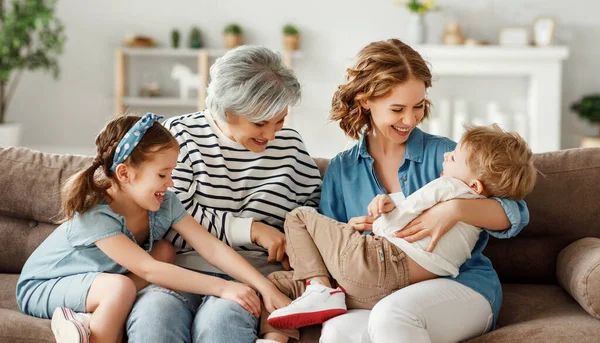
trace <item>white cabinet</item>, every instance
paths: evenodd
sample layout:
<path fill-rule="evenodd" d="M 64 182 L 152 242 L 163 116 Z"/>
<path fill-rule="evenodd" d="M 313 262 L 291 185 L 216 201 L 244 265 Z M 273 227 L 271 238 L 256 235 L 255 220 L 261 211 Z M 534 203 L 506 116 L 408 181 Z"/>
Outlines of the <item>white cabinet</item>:
<path fill-rule="evenodd" d="M 522 78 L 526 79 L 526 89 L 524 111 L 527 131 L 525 135 L 534 153 L 560 150 L 562 73 L 562 61 L 568 57 L 569 51 L 567 47 L 560 46 L 540 47 L 461 46 L 423 45 L 414 47 L 430 64 L 434 78 L 468 77 L 479 76 L 503 79 L 507 77 Z M 489 92 L 495 92 L 494 87 L 490 87 Z"/>

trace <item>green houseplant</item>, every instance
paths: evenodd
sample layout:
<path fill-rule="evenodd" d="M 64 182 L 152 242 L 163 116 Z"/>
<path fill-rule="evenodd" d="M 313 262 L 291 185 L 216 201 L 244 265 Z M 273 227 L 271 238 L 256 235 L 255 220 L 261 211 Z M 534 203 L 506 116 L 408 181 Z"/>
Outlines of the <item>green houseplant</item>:
<path fill-rule="evenodd" d="M 294 26 L 290 24 L 285 24 L 282 30 L 283 32 L 284 41 L 283 39 L 284 46 L 286 49 L 291 50 L 296 50 L 299 48 L 300 40 L 300 33 L 298 29 Z"/>
<path fill-rule="evenodd" d="M 176 49 L 179 48 L 180 40 L 180 34 L 179 30 L 175 29 L 174 28 L 171 32 L 171 46 Z"/>
<path fill-rule="evenodd" d="M 65 40 L 64 28 L 60 20 L 55 17 L 55 10 L 56 0 L 13 0 L 7 2 L 0 0 L 0 128 L 6 125 L 6 115 L 10 101 L 14 94 L 15 90 L 24 71 L 29 70 L 39 70 L 51 72 L 54 78 L 58 79 L 60 71 L 57 58 L 62 54 Z"/>
<path fill-rule="evenodd" d="M 231 23 L 224 28 L 224 32 L 225 46 L 227 49 L 231 49 L 242 44 L 242 39 L 243 31 L 240 25 L 233 23 Z"/>
<path fill-rule="evenodd" d="M 201 30 L 197 27 L 193 27 L 191 30 L 189 40 L 189 44 L 190 48 L 195 49 L 197 49 L 202 48 L 203 44 Z"/>
<path fill-rule="evenodd" d="M 599 136 L 595 137 L 584 137 L 582 141 L 582 146 L 600 146 L 600 98 L 600 94 L 589 94 L 583 96 L 578 100 L 571 104 L 570 108 L 573 112 L 577 113 L 579 117 L 589 122 L 597 127 L 597 133 Z"/>
<path fill-rule="evenodd" d="M 435 4 L 434 0 L 421 1 L 415 0 L 409 0 L 406 4 L 407 7 L 411 12 L 419 14 L 423 14 L 433 9 Z"/>

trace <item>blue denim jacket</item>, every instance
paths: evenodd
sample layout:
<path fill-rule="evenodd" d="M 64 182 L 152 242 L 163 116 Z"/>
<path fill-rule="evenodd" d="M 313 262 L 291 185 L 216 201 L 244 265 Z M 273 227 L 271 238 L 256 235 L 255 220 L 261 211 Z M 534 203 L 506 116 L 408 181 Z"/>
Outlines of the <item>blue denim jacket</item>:
<path fill-rule="evenodd" d="M 320 205 L 320 213 L 343 223 L 354 217 L 367 215 L 367 206 L 376 195 L 386 193 L 373 168 L 373 158 L 368 154 L 366 138 L 364 135 L 354 147 L 338 154 L 331 161 L 324 177 Z M 515 237 L 529 221 L 529 213 L 525 202 L 498 198 L 494 198 L 502 205 L 511 223 L 511 227 L 503 231 L 483 230 L 472 252 L 472 256 L 460 267 L 459 274 L 454 280 L 471 288 L 480 293 L 490 302 L 494 316 L 494 327 L 502 302 L 502 293 L 500 281 L 489 259 L 482 254 L 490 235 L 500 238 Z M 428 134 L 415 127 L 407 142 L 404 159 L 398 172 L 398 176 L 403 194 L 408 196 L 431 181 L 439 177 L 442 170 L 443 153 L 454 150 L 456 143 L 447 138 Z"/>

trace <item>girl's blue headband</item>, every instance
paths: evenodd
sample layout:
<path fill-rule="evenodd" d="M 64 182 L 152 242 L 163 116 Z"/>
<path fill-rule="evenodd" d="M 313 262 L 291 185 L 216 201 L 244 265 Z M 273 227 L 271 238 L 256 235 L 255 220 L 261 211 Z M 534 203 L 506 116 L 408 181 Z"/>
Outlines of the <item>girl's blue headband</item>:
<path fill-rule="evenodd" d="M 135 124 L 131 128 L 124 136 L 119 143 L 115 151 L 111 168 L 114 173 L 118 165 L 126 160 L 145 134 L 148 129 L 156 122 L 165 117 L 151 113 L 147 113 Z"/>

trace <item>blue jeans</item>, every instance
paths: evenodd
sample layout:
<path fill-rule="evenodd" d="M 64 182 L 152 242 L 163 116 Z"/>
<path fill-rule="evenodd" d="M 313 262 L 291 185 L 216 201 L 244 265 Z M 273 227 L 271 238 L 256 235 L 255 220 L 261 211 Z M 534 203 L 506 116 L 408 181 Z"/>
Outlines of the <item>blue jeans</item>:
<path fill-rule="evenodd" d="M 127 320 L 126 327 L 129 343 L 159 343 L 168 342 L 176 343 L 183 342 L 187 343 L 220 342 L 253 343 L 257 338 L 258 319 L 244 309 L 240 305 L 233 301 L 212 296 L 207 296 L 182 292 L 177 292 L 155 285 L 150 285 L 139 292 L 133 308 Z M 228 275 L 207 273 L 228 280 L 233 280 Z"/>

